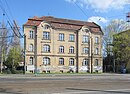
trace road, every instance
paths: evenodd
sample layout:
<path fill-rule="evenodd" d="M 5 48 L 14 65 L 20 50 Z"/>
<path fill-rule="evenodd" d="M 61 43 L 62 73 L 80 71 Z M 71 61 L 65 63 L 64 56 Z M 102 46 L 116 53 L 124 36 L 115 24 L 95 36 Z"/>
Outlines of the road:
<path fill-rule="evenodd" d="M 0 94 L 130 94 L 130 74 L 92 74 L 70 75 L 55 75 L 51 74 L 53 75 L 40 75 L 36 77 L 32 75 L 4 75 L 0 76 Z"/>

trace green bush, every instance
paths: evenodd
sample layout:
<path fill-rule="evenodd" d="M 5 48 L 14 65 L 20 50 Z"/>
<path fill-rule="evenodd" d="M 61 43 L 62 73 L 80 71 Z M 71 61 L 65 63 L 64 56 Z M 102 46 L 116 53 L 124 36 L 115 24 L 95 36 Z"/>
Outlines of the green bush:
<path fill-rule="evenodd" d="M 127 68 L 126 73 L 130 73 L 130 69 L 128 69 Z"/>
<path fill-rule="evenodd" d="M 3 73 L 6 74 L 11 74 L 11 72 L 8 68 L 7 70 L 3 70 Z"/>

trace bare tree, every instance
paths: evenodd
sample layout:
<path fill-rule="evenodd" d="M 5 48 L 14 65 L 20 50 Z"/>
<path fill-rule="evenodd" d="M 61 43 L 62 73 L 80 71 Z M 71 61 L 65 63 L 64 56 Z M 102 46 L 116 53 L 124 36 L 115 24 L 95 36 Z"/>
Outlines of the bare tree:
<path fill-rule="evenodd" d="M 127 22 L 124 22 L 126 21 L 115 19 L 117 20 L 113 20 L 109 23 L 111 24 L 108 24 L 105 28 L 104 26 L 103 32 L 104 30 L 104 39 L 103 44 L 104 48 L 103 46 L 104 49 L 103 50 L 104 52 L 103 53 L 105 58 L 104 59 L 104 68 L 106 72 L 107 70 L 110 71 L 114 71 L 114 66 L 113 61 L 114 63 L 113 59 L 114 61 L 113 48 L 112 50 L 113 46 L 112 43 L 113 45 L 113 35 L 126 30 L 130 28 Z"/>
<path fill-rule="evenodd" d="M 8 31 L 4 23 L 2 23 L 0 30 L 0 56 L 1 66 L 0 70 L 1 68 L 1 72 L 2 74 L 3 62 L 3 60 L 4 62 L 6 57 L 7 51 L 7 46 L 8 42 L 7 35 Z"/>

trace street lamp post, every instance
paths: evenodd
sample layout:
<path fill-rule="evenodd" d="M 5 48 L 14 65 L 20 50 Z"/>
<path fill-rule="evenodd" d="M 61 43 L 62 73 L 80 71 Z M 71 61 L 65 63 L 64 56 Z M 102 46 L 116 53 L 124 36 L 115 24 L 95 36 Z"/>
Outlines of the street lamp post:
<path fill-rule="evenodd" d="M 26 74 L 26 35 L 24 33 L 24 74 Z"/>
<path fill-rule="evenodd" d="M 34 67 L 35 66 L 34 72 L 36 76 L 37 74 L 37 26 L 35 26 L 35 36 L 34 43 L 35 47 L 34 52 L 35 63 Z"/>

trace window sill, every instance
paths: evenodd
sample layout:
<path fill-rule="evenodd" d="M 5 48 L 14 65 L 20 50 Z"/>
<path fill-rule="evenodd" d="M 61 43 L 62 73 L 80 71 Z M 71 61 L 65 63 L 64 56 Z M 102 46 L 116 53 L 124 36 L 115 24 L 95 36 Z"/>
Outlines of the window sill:
<path fill-rule="evenodd" d="M 67 42 L 76 42 L 74 41 L 68 40 L 70 41 Z"/>
<path fill-rule="evenodd" d="M 58 54 L 66 54 L 63 52 L 58 52 Z"/>
<path fill-rule="evenodd" d="M 33 40 L 35 38 L 29 38 L 27 39 L 32 39 Z"/>
<path fill-rule="evenodd" d="M 41 53 L 52 53 L 50 52 L 46 52 L 42 51 Z"/>
<path fill-rule="evenodd" d="M 76 54 L 74 53 L 67 53 L 70 54 Z"/>
<path fill-rule="evenodd" d="M 62 41 L 62 42 L 66 40 L 59 40 L 57 41 Z"/>
<path fill-rule="evenodd" d="M 82 55 L 88 55 L 90 53 L 82 53 Z"/>
<path fill-rule="evenodd" d="M 52 39 L 43 39 L 42 37 L 42 40 L 49 40 L 50 41 Z"/>

